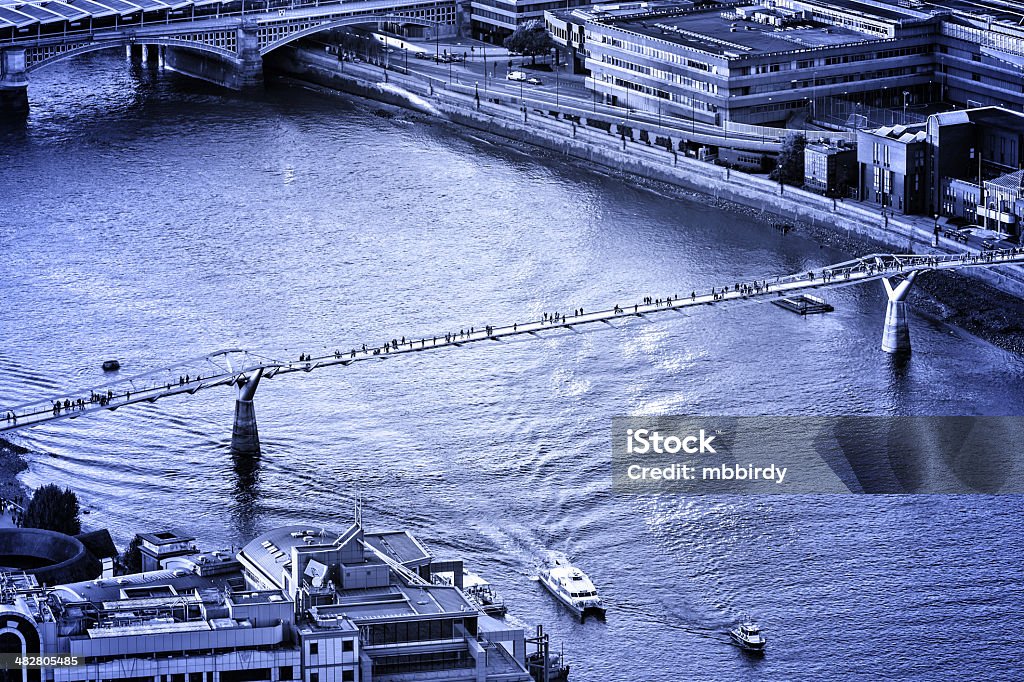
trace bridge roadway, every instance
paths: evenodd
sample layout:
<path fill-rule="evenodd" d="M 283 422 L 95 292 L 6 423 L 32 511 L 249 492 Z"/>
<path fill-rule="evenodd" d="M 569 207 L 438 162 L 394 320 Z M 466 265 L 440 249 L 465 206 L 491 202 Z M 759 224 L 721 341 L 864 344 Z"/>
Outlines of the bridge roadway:
<path fill-rule="evenodd" d="M 814 271 L 728 284 L 720 288 L 647 299 L 643 302 L 597 310 L 545 314 L 541 319 L 494 326 L 470 327 L 412 339 L 394 339 L 379 343 L 339 348 L 329 353 L 310 357 L 303 353 L 303 359 L 280 360 L 243 349 L 228 349 L 94 387 L 71 390 L 60 396 L 0 408 L 0 433 L 62 419 L 71 419 L 142 402 L 153 402 L 166 397 L 224 386 L 237 386 L 241 395 L 249 383 L 248 401 L 261 377 L 265 378 L 363 362 L 381 361 L 404 355 L 435 350 L 460 348 L 473 344 L 498 344 L 579 334 L 580 328 L 621 327 L 635 320 L 649 321 L 652 315 L 676 313 L 685 316 L 687 312 L 748 304 L 760 304 L 809 291 L 842 287 L 883 279 L 891 292 L 893 281 L 906 283 L 922 271 L 985 267 L 1024 263 L 1024 247 L 1009 250 L 945 255 L 870 255 Z"/>

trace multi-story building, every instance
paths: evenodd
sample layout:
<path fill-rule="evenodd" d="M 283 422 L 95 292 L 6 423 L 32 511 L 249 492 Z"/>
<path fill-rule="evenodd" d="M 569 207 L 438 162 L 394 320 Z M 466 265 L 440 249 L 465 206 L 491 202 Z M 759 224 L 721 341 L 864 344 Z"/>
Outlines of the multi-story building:
<path fill-rule="evenodd" d="M 223 552 L 177 552 L 163 559 L 157 571 L 40 588 L 29 575 L 0 575 L 0 619 L 4 650 L 79 657 L 76 666 L 29 670 L 27 679 L 43 681 L 128 680 L 135 682 L 239 682 L 300 680 L 314 682 L 449 680 L 471 682 L 528 682 L 525 633 L 483 614 L 456 584 L 434 584 L 433 575 L 444 570 L 462 576 L 461 561 L 437 562 L 414 537 L 405 532 L 368 533 L 358 521 L 342 533 L 303 525 L 275 529 L 251 541 L 236 556 Z M 191 539 L 164 532 L 153 536 L 166 545 L 191 546 Z"/>
<path fill-rule="evenodd" d="M 1024 115 L 995 106 L 930 115 L 924 124 L 908 126 L 890 126 L 858 132 L 859 185 L 861 198 L 900 212 L 949 217 L 1019 236 L 1024 207 L 1020 197 L 1021 169 L 1024 163 Z"/>
<path fill-rule="evenodd" d="M 925 213 L 927 193 L 927 148 L 925 124 L 909 126 L 900 125 L 872 130 L 858 131 L 857 158 L 860 169 L 859 186 L 861 200 L 873 202 L 882 209 L 904 214 Z"/>
<path fill-rule="evenodd" d="M 640 10 L 651 12 L 668 8 L 692 7 L 696 3 L 680 0 L 653 0 L 642 2 L 602 3 L 591 12 L 587 7 L 574 11 L 563 8 L 555 11 L 549 10 L 544 13 L 545 25 L 553 40 L 562 47 L 569 57 L 569 63 L 573 73 L 590 73 L 585 63 L 588 55 L 586 41 L 586 28 L 590 17 L 597 16 L 608 19 L 618 16 L 626 17 L 635 14 Z"/>
<path fill-rule="evenodd" d="M 521 25 L 532 20 L 543 22 L 545 11 L 563 9 L 589 4 L 590 0 L 468 0 L 472 36 L 478 39 L 500 44 Z"/>
<path fill-rule="evenodd" d="M 929 117 L 927 123 L 931 178 L 928 210 L 942 215 L 961 219 L 965 222 L 1019 234 L 1019 213 L 1015 212 L 1016 201 L 1009 201 L 1001 189 L 1012 186 L 1012 177 L 1024 164 L 1024 114 L 995 107 L 973 109 L 936 114 Z M 989 192 L 989 181 L 996 182 L 993 192 Z"/>
<path fill-rule="evenodd" d="M 587 84 L 611 103 L 652 111 L 656 109 L 706 122 L 734 121 L 780 125 L 799 111 L 821 119 L 842 103 L 840 125 L 871 119 L 861 113 L 891 108 L 904 123 L 915 118 L 913 108 L 927 102 L 945 101 L 966 106 L 996 105 L 1024 110 L 1024 31 L 1011 11 L 993 10 L 985 16 L 963 0 L 942 0 L 919 9 L 869 0 L 766 0 L 759 4 L 734 3 L 666 6 L 643 3 L 593 6 L 547 12 L 546 23 L 556 41 L 584 56 L 584 66 L 593 75 Z"/>
<path fill-rule="evenodd" d="M 857 183 L 857 151 L 852 145 L 838 145 L 825 142 L 815 142 L 806 144 L 804 152 L 804 188 L 834 197 L 847 197 L 851 187 L 855 188 Z"/>

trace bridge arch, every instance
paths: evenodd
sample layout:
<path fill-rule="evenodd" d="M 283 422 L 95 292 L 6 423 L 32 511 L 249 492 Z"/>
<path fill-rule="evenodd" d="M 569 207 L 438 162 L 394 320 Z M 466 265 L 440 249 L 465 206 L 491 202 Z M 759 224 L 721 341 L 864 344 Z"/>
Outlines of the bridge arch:
<path fill-rule="evenodd" d="M 307 36 L 336 28 L 366 24 L 390 23 L 397 24 L 413 24 L 432 28 L 436 35 L 442 27 L 451 25 L 423 18 L 392 14 L 374 14 L 372 15 L 355 15 L 310 26 L 294 31 L 268 43 L 260 48 L 260 55 L 263 56 L 274 50 Z"/>
<path fill-rule="evenodd" d="M 136 45 L 143 46 L 161 46 L 207 54 L 229 62 L 237 64 L 239 60 L 236 53 L 224 48 L 197 42 L 178 39 L 171 37 L 148 37 L 144 38 L 128 38 L 95 42 L 73 46 L 69 49 L 57 52 L 36 61 L 32 61 L 26 68 L 26 72 L 30 73 L 60 62 L 94 52 L 119 48 L 123 49 L 128 46 Z"/>

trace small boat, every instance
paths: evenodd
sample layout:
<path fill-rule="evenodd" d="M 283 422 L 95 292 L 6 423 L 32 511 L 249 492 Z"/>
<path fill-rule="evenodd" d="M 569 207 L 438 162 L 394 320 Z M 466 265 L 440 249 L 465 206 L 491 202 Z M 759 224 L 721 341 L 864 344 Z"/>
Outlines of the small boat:
<path fill-rule="evenodd" d="M 108 372 L 116 371 L 120 369 L 120 364 L 118 360 L 107 360 L 102 363 L 102 367 L 103 371 Z"/>
<path fill-rule="evenodd" d="M 766 640 L 761 633 L 759 626 L 751 620 L 747 619 L 729 631 L 730 638 L 734 644 L 746 651 L 757 653 L 764 653 L 766 644 Z"/>
<path fill-rule="evenodd" d="M 464 570 L 463 579 L 463 591 L 471 600 L 475 602 L 485 614 L 495 617 L 504 617 L 507 613 L 507 607 L 497 594 L 490 583 L 479 575 L 470 571 Z"/>
<path fill-rule="evenodd" d="M 494 617 L 504 617 L 508 611 L 504 601 L 500 599 L 490 582 L 474 572 L 463 569 L 462 576 L 462 590 L 466 597 L 485 614 Z M 455 585 L 455 574 L 451 571 L 444 571 L 433 574 L 434 583 L 448 585 Z"/>
<path fill-rule="evenodd" d="M 578 616 L 582 622 L 588 615 L 605 616 L 606 609 L 598 593 L 597 589 L 588 576 L 580 569 L 573 566 L 565 558 L 558 558 L 550 568 L 541 570 L 538 575 L 540 582 L 560 601 Z"/>
<path fill-rule="evenodd" d="M 546 670 L 545 672 L 544 653 L 540 651 L 526 655 L 527 668 L 532 678 L 538 682 L 567 682 L 571 666 L 563 664 L 561 655 L 553 653 L 548 654 Z"/>

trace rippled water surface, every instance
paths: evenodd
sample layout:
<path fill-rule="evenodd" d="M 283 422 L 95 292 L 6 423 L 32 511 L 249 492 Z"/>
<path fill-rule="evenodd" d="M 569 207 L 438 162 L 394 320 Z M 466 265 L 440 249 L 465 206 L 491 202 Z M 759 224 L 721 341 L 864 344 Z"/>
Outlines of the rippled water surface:
<path fill-rule="evenodd" d="M 790 679 L 1020 679 L 1022 504 L 1020 497 L 620 498 L 609 489 L 609 423 L 613 415 L 648 413 L 808 414 L 1015 414 L 1022 405 L 1021 360 L 930 318 L 913 318 L 915 355 L 903 366 L 878 351 L 885 300 L 875 285 L 832 292 L 835 314 L 803 318 L 762 305 L 563 339 L 434 353 L 263 381 L 255 400 L 264 452 L 257 461 L 233 458 L 228 450 L 234 396 L 226 389 L 28 430 L 12 438 L 33 451 L 27 484 L 55 481 L 75 487 L 90 510 L 89 525 L 109 526 L 122 544 L 136 531 L 175 527 L 196 534 L 206 546 L 237 545 L 266 528 L 303 520 L 339 527 L 350 521 L 353 495 L 364 494 L 368 526 L 409 528 L 440 556 L 461 556 L 497 584 L 520 622 L 545 624 L 565 649 L 578 681 Z M 602 306 L 816 267 L 848 256 L 698 200 L 666 196 L 528 149 L 512 149 L 407 115 L 379 116 L 375 104 L 283 88 L 247 98 L 171 74 L 134 69 L 121 58 L 103 54 L 33 75 L 28 126 L 0 137 L 0 329 L 0 404 L 53 394 L 63 387 L 102 381 L 101 360 L 117 356 L 128 373 L 230 346 L 264 349 L 284 356 L 538 316 L 540 312 Z M 565 551 L 594 578 L 612 604 L 607 622 L 578 624 L 529 578 L 545 551 Z M 744 612 L 758 618 L 770 638 L 770 654 L 753 661 L 729 645 L 723 631 Z"/>

